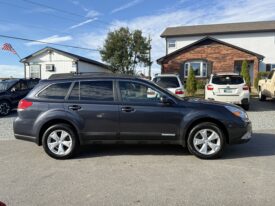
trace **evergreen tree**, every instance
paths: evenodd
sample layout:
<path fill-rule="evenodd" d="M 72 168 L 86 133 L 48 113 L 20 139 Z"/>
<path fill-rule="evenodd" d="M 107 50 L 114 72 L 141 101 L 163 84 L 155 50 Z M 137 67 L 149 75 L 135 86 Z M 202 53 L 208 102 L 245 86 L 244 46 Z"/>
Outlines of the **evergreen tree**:
<path fill-rule="evenodd" d="M 246 83 L 249 87 L 251 86 L 250 77 L 248 66 L 248 64 L 246 60 L 245 59 L 242 63 L 242 65 L 241 74 L 244 79 Z"/>
<path fill-rule="evenodd" d="M 197 88 L 197 82 L 196 80 L 194 71 L 192 67 L 189 69 L 188 76 L 186 84 L 186 90 L 189 96 L 194 96 L 195 92 L 196 94 Z"/>

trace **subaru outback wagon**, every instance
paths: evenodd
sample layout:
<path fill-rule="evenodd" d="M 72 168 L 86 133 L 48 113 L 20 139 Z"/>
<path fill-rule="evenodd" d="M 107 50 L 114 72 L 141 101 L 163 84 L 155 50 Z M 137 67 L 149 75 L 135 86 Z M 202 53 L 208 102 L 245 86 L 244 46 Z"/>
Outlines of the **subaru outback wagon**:
<path fill-rule="evenodd" d="M 29 140 L 43 146 L 46 153 L 50 156 L 57 159 L 65 159 L 73 156 L 80 145 L 89 144 L 178 144 L 188 148 L 190 152 L 200 158 L 208 159 L 219 157 L 224 150 L 226 144 L 233 144 L 247 142 L 251 137 L 251 124 L 245 111 L 241 108 L 232 104 L 188 98 L 180 98 L 152 82 L 137 77 L 109 74 L 96 74 L 92 75 L 67 75 L 46 80 L 42 80 L 25 98 L 20 101 L 18 108 L 18 116 L 14 122 L 14 132 L 17 139 Z"/>

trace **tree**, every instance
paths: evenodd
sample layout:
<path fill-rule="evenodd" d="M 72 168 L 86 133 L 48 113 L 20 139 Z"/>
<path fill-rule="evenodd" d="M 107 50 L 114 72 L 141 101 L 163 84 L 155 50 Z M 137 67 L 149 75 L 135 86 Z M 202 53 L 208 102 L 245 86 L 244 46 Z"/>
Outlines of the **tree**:
<path fill-rule="evenodd" d="M 250 80 L 250 76 L 248 66 L 248 64 L 246 60 L 245 60 L 241 62 L 243 63 L 242 64 L 241 75 L 244 79 L 246 83 L 250 88 L 251 85 Z"/>
<path fill-rule="evenodd" d="M 100 49 L 100 53 L 103 61 L 107 62 L 115 72 L 119 71 L 117 72 L 128 74 L 135 74 L 135 69 L 137 65 L 144 66 L 148 66 L 152 64 L 149 59 L 150 42 L 147 38 L 142 36 L 142 31 L 138 30 L 131 31 L 127 28 L 122 27 L 117 30 L 108 33 L 107 37 L 104 43 L 103 48 Z"/>
<path fill-rule="evenodd" d="M 197 82 L 195 76 L 194 69 L 193 71 L 192 65 L 190 69 L 189 68 L 188 76 L 186 84 L 186 88 L 188 95 L 193 96 L 194 96 L 195 92 L 196 94 L 197 88 Z"/>

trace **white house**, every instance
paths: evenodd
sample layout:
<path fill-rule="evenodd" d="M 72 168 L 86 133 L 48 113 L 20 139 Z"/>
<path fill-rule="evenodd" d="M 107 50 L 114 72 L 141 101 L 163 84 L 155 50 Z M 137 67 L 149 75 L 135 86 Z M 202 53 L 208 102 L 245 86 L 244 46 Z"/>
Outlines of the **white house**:
<path fill-rule="evenodd" d="M 24 68 L 25 78 L 37 78 L 46 79 L 53 74 L 62 73 L 68 73 L 75 72 L 79 73 L 88 72 L 101 72 L 112 73 L 108 66 L 100 62 L 80 56 L 64 51 L 54 48 L 50 47 L 46 47 L 22 59 L 21 62 L 24 63 Z"/>
<path fill-rule="evenodd" d="M 201 25 L 192 26 L 170 27 L 165 30 L 161 35 L 166 41 L 166 55 L 158 60 L 158 63 L 162 65 L 162 72 L 171 71 L 181 72 L 187 74 L 188 67 L 192 66 L 196 73 L 197 77 L 208 77 L 210 72 L 217 72 L 222 71 L 227 72 L 240 72 L 242 60 L 247 60 L 250 67 L 250 73 L 252 81 L 256 76 L 259 71 L 269 71 L 273 68 L 275 68 L 275 21 L 264 21 L 262 22 L 253 22 L 235 23 L 223 24 Z"/>

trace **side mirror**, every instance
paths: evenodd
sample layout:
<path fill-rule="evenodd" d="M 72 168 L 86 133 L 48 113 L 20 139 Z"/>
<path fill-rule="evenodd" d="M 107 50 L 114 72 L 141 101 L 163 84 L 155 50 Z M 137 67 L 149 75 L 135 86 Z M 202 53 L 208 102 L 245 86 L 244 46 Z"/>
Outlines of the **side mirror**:
<path fill-rule="evenodd" d="M 162 96 L 160 99 L 160 101 L 162 104 L 169 105 L 173 104 L 173 100 L 172 100 L 169 98 L 165 96 Z"/>

